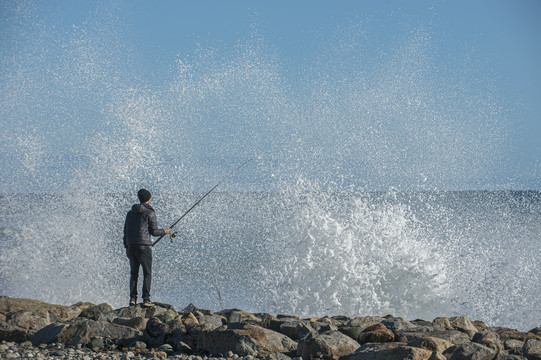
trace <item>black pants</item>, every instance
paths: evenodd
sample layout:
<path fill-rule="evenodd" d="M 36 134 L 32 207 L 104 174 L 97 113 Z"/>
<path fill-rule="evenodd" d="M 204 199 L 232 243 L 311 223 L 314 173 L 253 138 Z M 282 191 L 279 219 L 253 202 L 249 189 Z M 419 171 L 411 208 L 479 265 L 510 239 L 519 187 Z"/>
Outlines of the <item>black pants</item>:
<path fill-rule="evenodd" d="M 131 275 L 130 278 L 130 299 L 136 299 L 138 294 L 137 289 L 138 282 L 139 268 L 141 266 L 143 270 L 143 300 L 147 300 L 150 301 L 150 295 L 152 272 L 152 246 L 129 245 L 128 250 L 128 255 L 130 262 Z"/>

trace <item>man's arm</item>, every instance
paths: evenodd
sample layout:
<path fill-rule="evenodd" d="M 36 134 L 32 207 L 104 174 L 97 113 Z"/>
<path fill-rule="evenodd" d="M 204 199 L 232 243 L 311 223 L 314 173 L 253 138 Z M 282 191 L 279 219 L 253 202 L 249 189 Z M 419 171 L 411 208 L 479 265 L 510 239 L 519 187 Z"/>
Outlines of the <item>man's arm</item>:
<path fill-rule="evenodd" d="M 149 215 L 148 221 L 149 227 L 149 233 L 153 236 L 162 236 L 171 232 L 171 230 L 169 229 L 162 229 L 158 228 L 157 223 L 156 215 L 154 211 L 151 211 Z"/>

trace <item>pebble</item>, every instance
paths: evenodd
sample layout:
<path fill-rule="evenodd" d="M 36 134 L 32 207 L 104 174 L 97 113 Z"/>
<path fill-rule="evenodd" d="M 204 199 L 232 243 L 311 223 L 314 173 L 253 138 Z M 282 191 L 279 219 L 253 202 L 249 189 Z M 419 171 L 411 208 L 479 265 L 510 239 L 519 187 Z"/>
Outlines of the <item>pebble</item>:
<path fill-rule="evenodd" d="M 134 360 L 167 359 L 192 360 L 260 360 L 252 356 L 240 357 L 236 354 L 229 352 L 223 357 L 214 357 L 174 353 L 172 347 L 166 344 L 161 346 L 159 350 L 155 351 L 151 351 L 140 349 L 136 351 L 132 349 L 127 350 L 113 349 L 107 348 L 96 351 L 86 347 L 76 346 L 66 346 L 61 343 L 34 346 L 29 342 L 25 342 L 20 344 L 9 342 L 2 342 L 0 345 L 0 359 L 28 359 L 51 360 L 62 360 L 66 359 L 75 360 Z M 146 348 L 146 344 L 138 343 L 140 347 Z"/>

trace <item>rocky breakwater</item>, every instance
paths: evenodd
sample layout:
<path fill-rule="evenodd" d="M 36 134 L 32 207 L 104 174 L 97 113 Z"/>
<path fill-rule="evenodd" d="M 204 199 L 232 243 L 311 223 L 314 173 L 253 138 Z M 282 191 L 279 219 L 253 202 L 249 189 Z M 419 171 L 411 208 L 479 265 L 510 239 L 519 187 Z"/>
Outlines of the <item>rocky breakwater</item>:
<path fill-rule="evenodd" d="M 493 360 L 516 359 L 541 360 L 541 327 L 525 332 L 499 327 L 489 327 L 479 321 L 471 321 L 465 317 L 437 318 L 432 321 L 415 320 L 411 321 L 399 317 L 387 316 L 350 317 L 338 316 L 304 319 L 290 315 L 272 315 L 264 313 L 251 313 L 235 309 L 224 310 L 214 313 L 191 305 L 179 312 L 169 305 L 157 303 L 148 308 L 139 305 L 116 309 L 107 304 L 78 303 L 71 306 L 54 305 L 34 300 L 0 297 L 0 358 L 73 358 L 80 359 L 177 358 L 189 360 L 201 360 L 210 358 L 253 360 L 258 357 L 269 360 L 310 359 L 339 360 L 413 359 L 417 360 L 472 359 Z"/>

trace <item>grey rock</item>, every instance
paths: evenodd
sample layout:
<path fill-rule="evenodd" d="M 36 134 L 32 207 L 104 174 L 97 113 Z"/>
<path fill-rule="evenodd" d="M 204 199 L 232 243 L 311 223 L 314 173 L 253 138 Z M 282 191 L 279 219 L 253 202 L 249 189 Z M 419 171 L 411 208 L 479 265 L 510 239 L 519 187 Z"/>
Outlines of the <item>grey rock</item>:
<path fill-rule="evenodd" d="M 409 346 L 426 349 L 432 351 L 442 353 L 446 350 L 454 345 L 454 344 L 443 339 L 434 337 L 426 337 L 424 338 L 420 338 L 414 339 L 406 344 Z"/>
<path fill-rule="evenodd" d="M 128 348 L 143 350 L 147 348 L 147 344 L 141 341 L 135 341 L 129 344 Z"/>
<path fill-rule="evenodd" d="M 487 330 L 483 330 L 474 334 L 472 341 L 478 343 L 485 346 L 498 351 L 504 350 L 504 345 L 498 333 Z"/>
<path fill-rule="evenodd" d="M 494 359 L 495 360 L 526 360 L 528 359 L 524 357 L 519 355 L 513 354 L 509 354 L 508 352 L 504 351 L 500 351 Z"/>
<path fill-rule="evenodd" d="M 202 331 L 199 335 L 197 343 L 197 350 L 204 351 L 214 354 L 224 354 L 231 351 L 241 356 L 246 356 L 248 355 L 261 357 L 271 353 L 294 351 L 297 347 L 297 343 L 283 334 L 251 324 L 244 324 L 239 329 L 229 329 L 221 328 L 210 331 Z"/>
<path fill-rule="evenodd" d="M 0 340 L 13 341 L 20 343 L 27 340 L 42 328 L 50 324 L 55 317 L 50 315 L 48 311 L 40 309 L 27 311 L 25 310 L 7 314 L 5 322 L 0 323 Z"/>
<path fill-rule="evenodd" d="M 415 328 L 416 326 L 407 320 L 401 317 L 385 317 L 383 321 L 381 321 L 381 325 L 382 324 L 388 329 L 392 331 Z"/>
<path fill-rule="evenodd" d="M 64 343 L 68 345 L 84 344 L 85 345 L 90 343 L 91 338 L 98 337 L 106 337 L 112 339 L 126 339 L 126 340 L 138 338 L 142 336 L 141 332 L 129 327 L 104 322 L 100 322 L 88 319 L 81 319 L 72 323 L 68 326 L 62 329 L 56 336 L 56 340 Z"/>
<path fill-rule="evenodd" d="M 98 351 L 104 348 L 105 347 L 105 343 L 103 338 L 101 337 L 94 337 L 96 338 L 92 338 L 90 342 L 90 348 L 95 351 Z"/>
<path fill-rule="evenodd" d="M 79 317 L 86 318 L 94 320 L 98 320 L 98 316 L 103 313 L 111 312 L 115 309 L 112 306 L 106 303 L 101 304 L 89 307 L 84 310 L 80 313 Z"/>
<path fill-rule="evenodd" d="M 354 353 L 343 357 L 339 360 L 396 360 L 400 359 L 419 360 L 428 360 L 433 356 L 433 352 L 425 349 L 410 347 L 403 344 L 390 343 L 389 346 L 383 347 L 365 347 Z M 432 358 L 437 360 L 437 357 Z"/>
<path fill-rule="evenodd" d="M 304 338 L 298 343 L 297 354 L 304 359 L 319 358 L 327 360 L 336 360 L 342 356 L 348 355 L 354 353 L 360 346 L 360 344 L 346 335 L 338 331 L 335 331 L 316 335 L 310 334 Z"/>
<path fill-rule="evenodd" d="M 138 317 L 128 318 L 122 318 L 121 317 L 113 319 L 112 323 L 115 324 L 130 327 L 141 331 L 145 329 L 147 324 L 148 320 L 147 318 Z"/>
<path fill-rule="evenodd" d="M 522 350 L 523 355 L 527 357 L 528 359 L 529 360 L 541 360 L 541 342 L 540 340 L 532 339 L 528 339 L 524 344 Z"/>
<path fill-rule="evenodd" d="M 520 350 L 521 350 L 525 342 L 520 340 L 510 339 L 506 340 L 505 340 L 504 344 L 505 350 L 515 351 Z"/>
<path fill-rule="evenodd" d="M 63 329 L 67 327 L 67 325 L 62 323 L 55 323 L 47 326 L 41 329 L 33 335 L 30 340 L 34 347 L 40 344 L 48 344 L 56 341 L 57 336 Z"/>
<path fill-rule="evenodd" d="M 492 360 L 497 356 L 497 351 L 476 343 L 468 343 L 460 345 L 456 345 L 448 349 L 443 353 L 447 358 L 449 360 Z"/>

